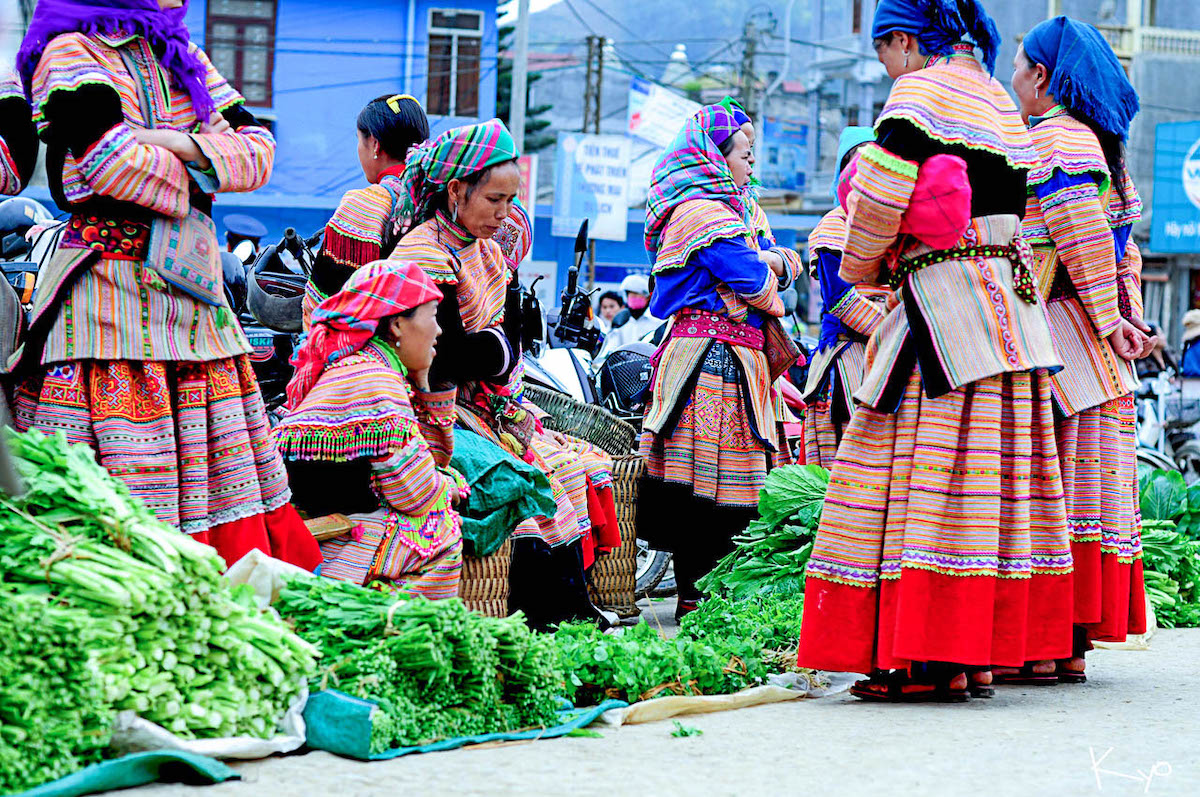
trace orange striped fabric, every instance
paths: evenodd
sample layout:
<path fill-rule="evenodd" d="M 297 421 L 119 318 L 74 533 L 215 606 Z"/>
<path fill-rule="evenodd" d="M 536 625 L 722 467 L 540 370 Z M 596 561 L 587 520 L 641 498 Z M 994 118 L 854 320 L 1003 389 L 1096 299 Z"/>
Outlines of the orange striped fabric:
<path fill-rule="evenodd" d="M 1131 223 L 1140 216 L 1140 200 L 1131 182 L 1125 185 L 1127 200 L 1109 186 L 1111 180 L 1102 150 L 1094 133 L 1060 107 L 1030 130 L 1043 163 L 1030 173 L 1028 206 L 1021 234 L 1032 246 L 1039 265 L 1054 255 L 1059 260 L 1046 309 L 1056 348 L 1066 367 L 1052 376 L 1053 395 L 1060 410 L 1069 416 L 1124 396 L 1138 388 L 1134 365 L 1118 357 L 1104 338 L 1116 328 L 1121 319 L 1118 285 L 1122 282 L 1133 306 L 1141 309 L 1140 252 L 1131 240 L 1120 264 L 1115 260 L 1113 229 Z M 1055 175 L 1088 176 L 1091 180 L 1054 182 Z"/>
<path fill-rule="evenodd" d="M 465 332 L 471 334 L 500 324 L 504 317 L 506 290 L 511 274 L 498 244 L 490 240 L 477 239 L 460 248 L 454 248 L 459 241 L 448 231 L 443 229 L 436 217 L 416 227 L 401 239 L 388 260 L 418 263 L 436 283 L 455 286 Z"/>
<path fill-rule="evenodd" d="M 693 254 L 711 245 L 718 240 L 730 238 L 742 238 L 756 246 L 744 220 L 737 215 L 728 204 L 712 200 L 698 199 L 682 203 L 671 212 L 669 220 L 664 228 L 652 271 L 656 274 L 666 270 L 685 267 Z"/>

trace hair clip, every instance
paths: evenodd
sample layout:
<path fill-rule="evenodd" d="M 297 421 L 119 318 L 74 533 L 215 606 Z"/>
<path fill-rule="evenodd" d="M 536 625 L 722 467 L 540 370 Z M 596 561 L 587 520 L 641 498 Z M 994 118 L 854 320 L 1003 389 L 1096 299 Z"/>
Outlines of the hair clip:
<path fill-rule="evenodd" d="M 400 112 L 400 101 L 406 99 L 417 102 L 416 98 L 408 94 L 398 94 L 387 98 L 385 102 L 395 115 Z"/>

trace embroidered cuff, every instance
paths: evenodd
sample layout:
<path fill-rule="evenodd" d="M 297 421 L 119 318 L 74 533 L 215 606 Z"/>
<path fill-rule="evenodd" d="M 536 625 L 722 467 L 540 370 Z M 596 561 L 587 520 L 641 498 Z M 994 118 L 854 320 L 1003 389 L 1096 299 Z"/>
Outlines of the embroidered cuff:
<path fill-rule="evenodd" d="M 236 130 L 218 134 L 193 133 L 192 138 L 210 162 L 217 181 L 217 191 L 253 191 L 263 186 L 269 179 L 273 165 L 275 141 L 268 130 L 258 127 L 241 127 Z"/>
<path fill-rule="evenodd" d="M 456 420 L 456 410 L 455 406 L 456 388 L 437 391 L 422 391 L 414 387 L 413 394 L 414 408 L 421 419 L 432 425 L 445 428 L 452 427 Z"/>

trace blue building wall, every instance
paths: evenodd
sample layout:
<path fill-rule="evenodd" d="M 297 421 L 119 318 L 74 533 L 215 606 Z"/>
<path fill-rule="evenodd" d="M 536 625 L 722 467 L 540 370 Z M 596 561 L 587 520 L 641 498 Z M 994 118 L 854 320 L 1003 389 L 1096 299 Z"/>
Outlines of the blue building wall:
<path fill-rule="evenodd" d="M 428 25 L 431 8 L 484 11 L 480 91 L 480 118 L 487 119 L 495 115 L 497 59 L 496 1 L 492 0 L 340 0 L 279 0 L 273 79 L 273 106 L 250 110 L 273 116 L 278 146 L 273 174 L 268 186 L 251 194 L 220 194 L 213 215 L 220 230 L 225 214 L 244 211 L 260 219 L 274 236 L 290 225 L 308 233 L 324 225 L 345 191 L 366 185 L 356 155 L 355 118 L 362 107 L 377 95 L 408 92 L 425 104 L 427 87 Z M 203 47 L 207 3 L 198 0 L 189 6 L 187 21 L 193 40 Z M 430 117 L 431 134 L 478 119 L 456 117 Z M 408 29 L 410 2 L 414 4 L 412 36 Z M 410 62 L 413 74 L 404 74 Z"/>

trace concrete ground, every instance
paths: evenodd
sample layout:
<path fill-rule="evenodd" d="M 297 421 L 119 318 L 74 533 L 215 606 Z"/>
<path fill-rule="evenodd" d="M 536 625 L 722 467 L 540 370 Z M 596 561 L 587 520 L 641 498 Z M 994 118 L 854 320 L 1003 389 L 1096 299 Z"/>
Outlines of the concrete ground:
<path fill-rule="evenodd" d="M 412 793 L 427 795 L 766 795 L 1054 795 L 1200 795 L 1200 685 L 1195 664 L 1200 658 L 1200 629 L 1157 632 L 1148 651 L 1097 651 L 1089 655 L 1089 683 L 1080 686 L 1006 687 L 995 698 L 956 705 L 895 706 L 864 703 L 846 695 L 684 718 L 684 724 L 703 730 L 703 735 L 674 739 L 671 721 L 603 730 L 603 738 L 569 738 L 412 756 L 385 762 L 361 763 L 319 752 L 235 765 L 245 780 L 212 787 L 152 786 L 133 791 L 136 797 L 245 797 L 331 795 L 350 797 Z M 673 600 L 653 605 L 655 615 L 669 621 Z"/>

